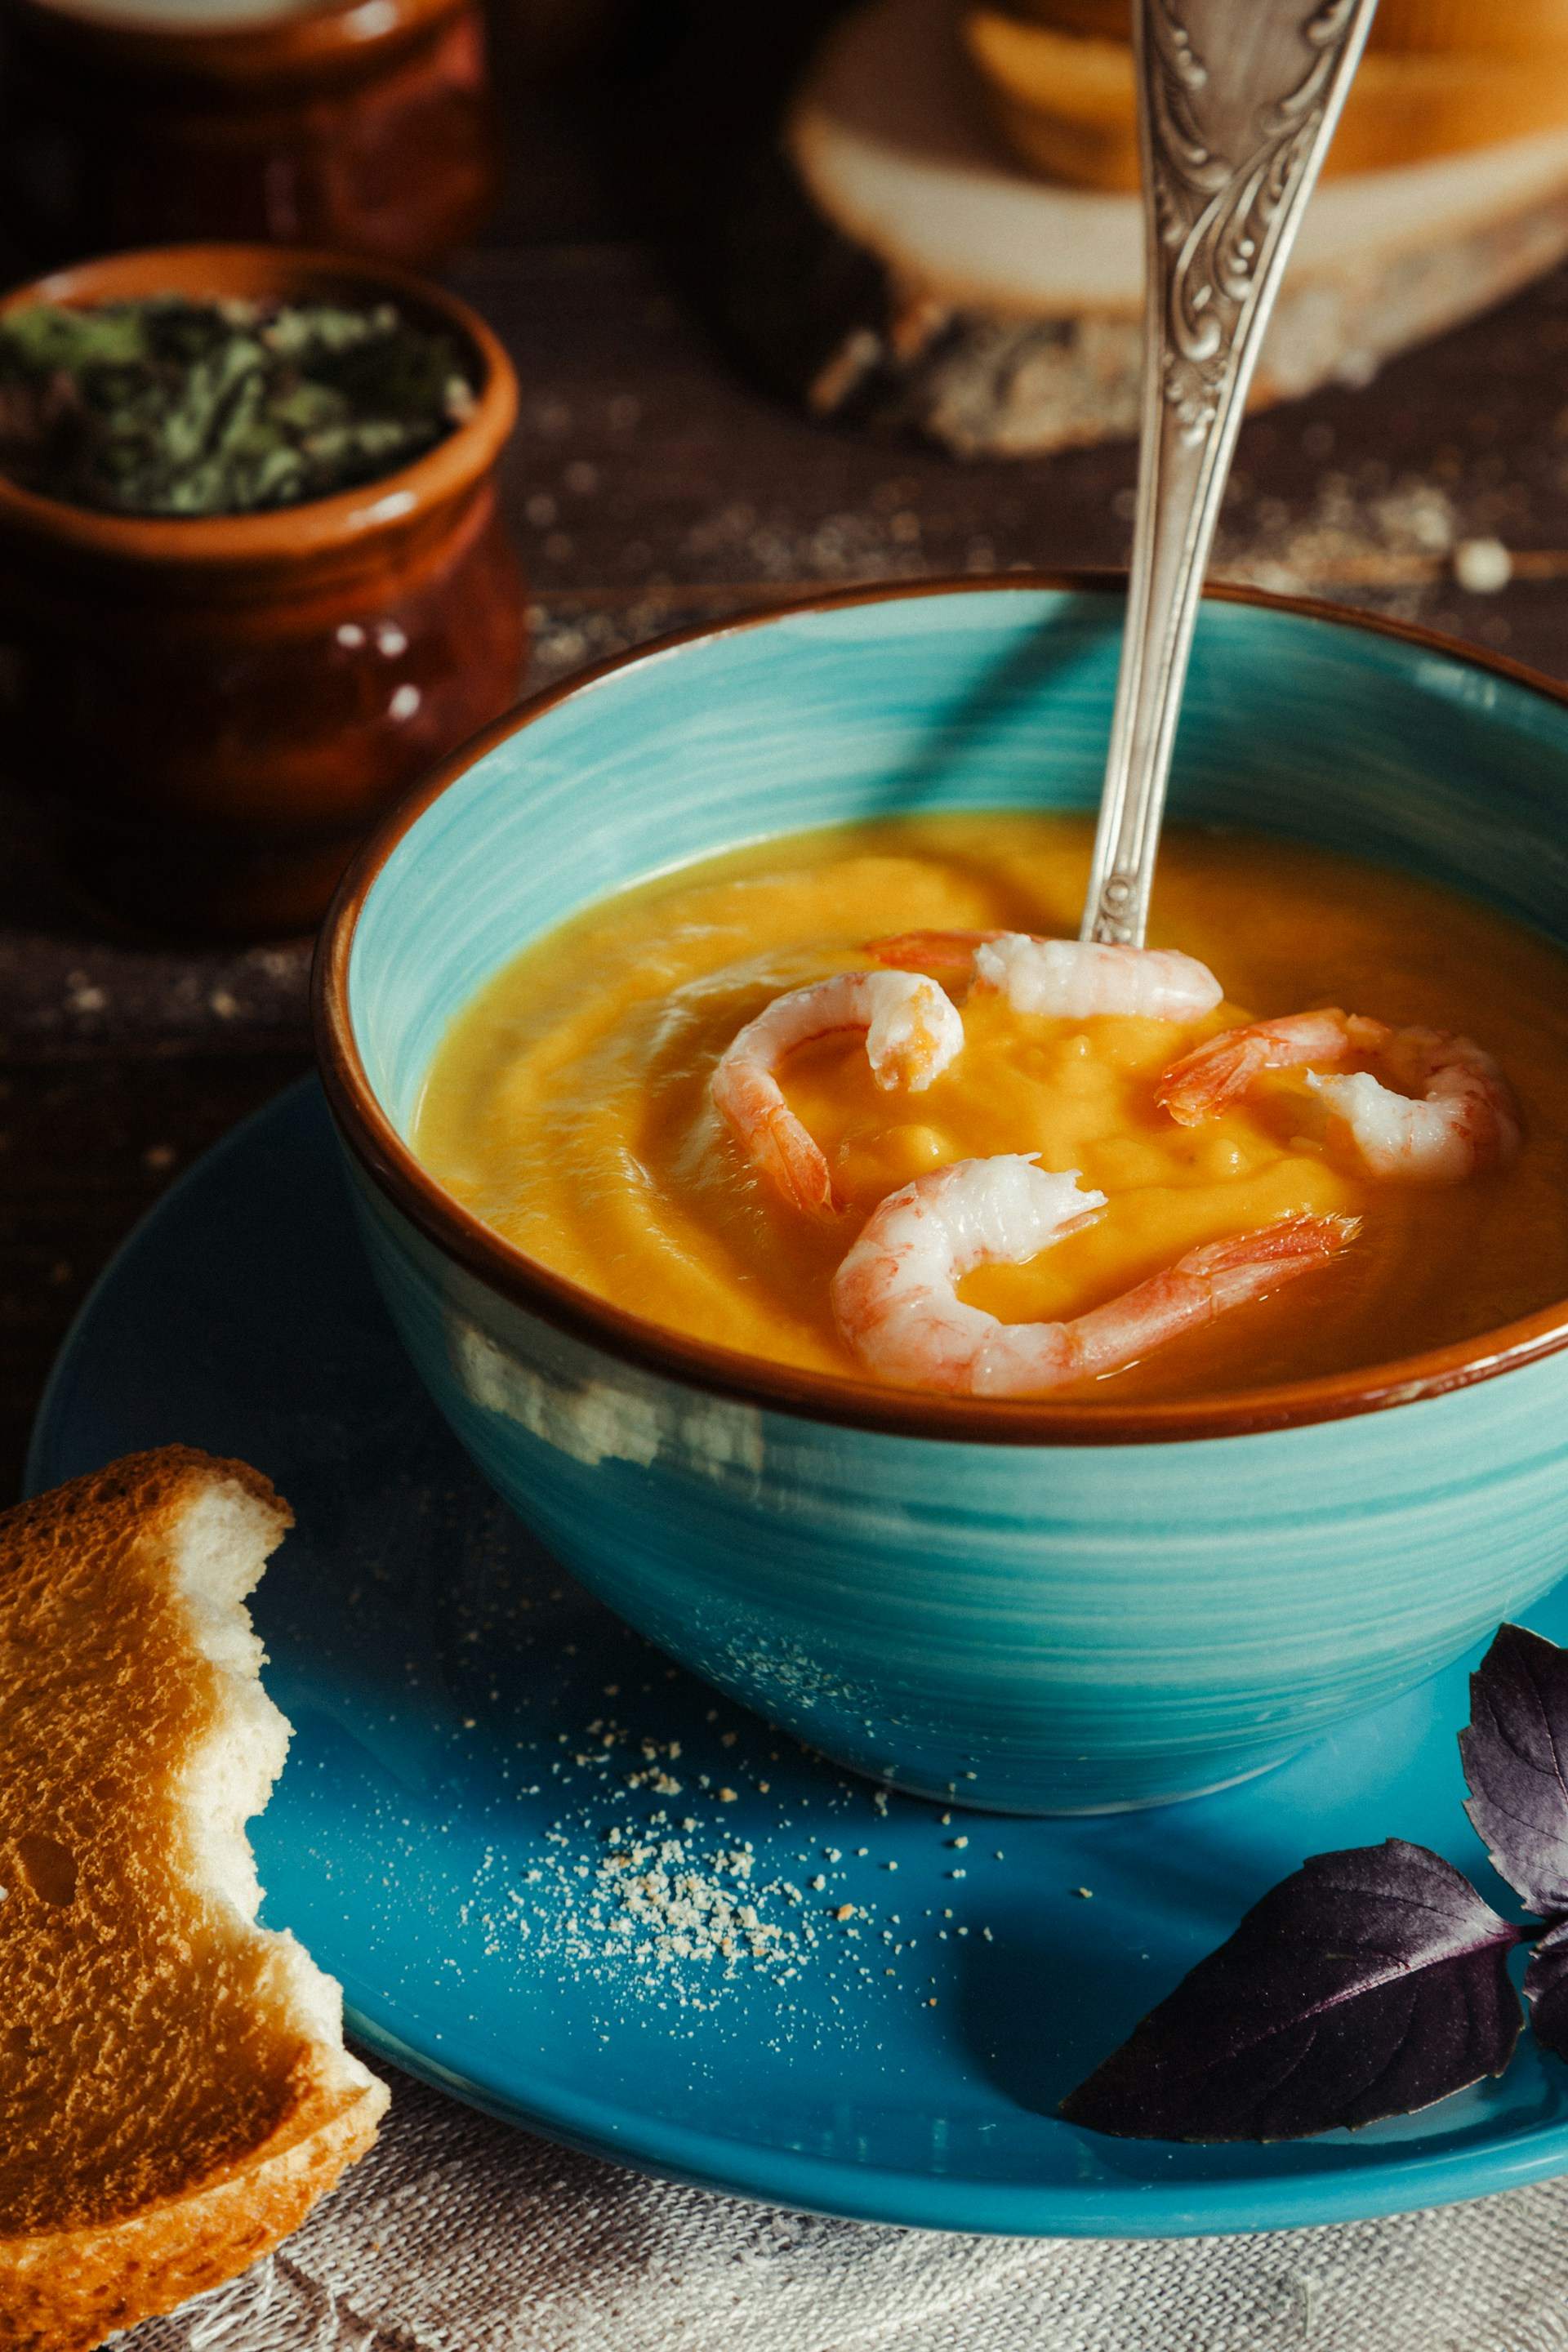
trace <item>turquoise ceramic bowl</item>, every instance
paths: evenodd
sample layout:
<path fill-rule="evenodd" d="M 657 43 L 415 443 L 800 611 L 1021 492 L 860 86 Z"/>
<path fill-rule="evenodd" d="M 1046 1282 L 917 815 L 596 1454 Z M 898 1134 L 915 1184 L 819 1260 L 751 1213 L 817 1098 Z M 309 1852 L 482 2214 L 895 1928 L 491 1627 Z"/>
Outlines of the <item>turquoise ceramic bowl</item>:
<path fill-rule="evenodd" d="M 420 1375 L 485 1474 L 586 1584 L 679 1660 L 832 1757 L 902 1787 L 994 1809 L 1067 1812 L 1155 1803 L 1238 1780 L 1427 1676 L 1558 1579 L 1568 1553 L 1568 1304 L 1459 1349 L 1289 1388 L 1141 1409 L 924 1399 L 779 1370 L 668 1334 L 545 1272 L 468 1217 L 417 1166 L 405 1142 L 429 1062 L 449 1018 L 517 948 L 584 903 L 656 869 L 760 835 L 891 811 L 1094 803 L 1112 700 L 1122 604 L 1111 584 L 1009 580 L 844 596 L 653 647 L 530 703 L 464 753 L 390 824 L 346 885 L 324 934 L 317 987 L 322 1066 L 379 1283 Z M 1205 604 L 1178 750 L 1174 809 L 1344 847 L 1456 884 L 1568 941 L 1568 707 L 1544 684 L 1432 639 L 1258 596 Z"/>

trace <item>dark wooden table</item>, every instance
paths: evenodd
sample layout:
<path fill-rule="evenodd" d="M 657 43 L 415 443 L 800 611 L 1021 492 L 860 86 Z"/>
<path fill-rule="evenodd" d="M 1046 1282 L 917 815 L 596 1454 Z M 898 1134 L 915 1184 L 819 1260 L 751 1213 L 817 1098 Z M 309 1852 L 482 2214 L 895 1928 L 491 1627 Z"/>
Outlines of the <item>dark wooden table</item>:
<path fill-rule="evenodd" d="M 516 361 L 524 393 L 509 496 L 533 588 L 531 685 L 664 630 L 836 582 L 1125 560 L 1133 455 L 1126 444 L 1041 464 L 961 464 L 917 446 L 868 442 L 811 426 L 744 376 L 679 289 L 690 281 L 648 227 L 605 126 L 655 100 L 623 57 L 605 103 L 605 69 L 541 94 L 520 81 L 508 99 L 516 172 L 507 211 L 489 241 L 453 268 L 452 281 L 489 317 Z M 121 1237 L 168 1182 L 222 1132 L 308 1066 L 308 942 L 291 940 L 237 952 L 194 952 L 117 942 L 84 925 L 56 882 L 26 810 L 0 801 L 0 1495 L 14 1493 L 39 1387 L 73 1309 Z M 1218 566 L 1226 573 L 1417 619 L 1568 678 L 1568 271 L 1487 319 L 1395 363 L 1366 388 L 1331 392 L 1251 421 L 1244 435 Z M 1512 578 L 1497 593 L 1467 593 L 1456 578 L 1455 549 L 1494 537 L 1512 552 Z"/>

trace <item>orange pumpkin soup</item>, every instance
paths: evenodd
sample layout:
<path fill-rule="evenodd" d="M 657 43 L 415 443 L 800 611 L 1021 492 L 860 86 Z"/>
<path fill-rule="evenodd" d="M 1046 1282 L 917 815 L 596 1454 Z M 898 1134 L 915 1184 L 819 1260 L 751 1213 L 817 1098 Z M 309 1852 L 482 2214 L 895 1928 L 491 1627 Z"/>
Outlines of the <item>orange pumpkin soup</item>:
<path fill-rule="evenodd" d="M 778 1063 L 778 1085 L 831 1173 L 832 1208 L 813 1215 L 783 1195 L 714 1108 L 711 1076 L 739 1032 L 782 993 L 873 964 L 866 946 L 880 935 L 952 929 L 1072 938 L 1089 870 L 1089 821 L 1008 813 L 890 821 L 776 840 L 683 867 L 592 907 L 522 952 L 458 1015 L 432 1062 L 412 1139 L 420 1160 L 458 1201 L 519 1249 L 597 1294 L 672 1329 L 784 1364 L 867 1378 L 832 1311 L 835 1271 L 886 1196 L 951 1162 L 1026 1153 L 1053 1174 L 1072 1171 L 1105 1203 L 1023 1264 L 983 1264 L 958 1282 L 958 1299 L 1011 1324 L 1072 1319 L 1152 1279 L 1205 1245 L 1295 1218 L 1329 1222 L 1353 1240 L 1294 1282 L 1165 1340 L 1129 1365 L 1071 1390 L 1119 1400 L 1189 1396 L 1354 1368 L 1478 1334 L 1568 1294 L 1568 959 L 1542 939 L 1451 892 L 1303 845 L 1175 829 L 1163 849 L 1151 943 L 1201 960 L 1224 987 L 1224 1003 L 1192 1018 L 1041 1015 L 927 962 L 962 1012 L 963 1046 L 921 1090 L 875 1082 L 863 1030 L 804 1042 Z M 1237 1097 L 1185 1125 L 1162 1101 L 1161 1074 L 1222 1030 L 1328 1005 L 1405 1028 L 1467 1034 L 1494 1057 L 1517 1100 L 1522 1144 L 1456 1182 L 1390 1181 L 1347 1145 L 1345 1125 L 1305 1067 L 1267 1068 Z"/>

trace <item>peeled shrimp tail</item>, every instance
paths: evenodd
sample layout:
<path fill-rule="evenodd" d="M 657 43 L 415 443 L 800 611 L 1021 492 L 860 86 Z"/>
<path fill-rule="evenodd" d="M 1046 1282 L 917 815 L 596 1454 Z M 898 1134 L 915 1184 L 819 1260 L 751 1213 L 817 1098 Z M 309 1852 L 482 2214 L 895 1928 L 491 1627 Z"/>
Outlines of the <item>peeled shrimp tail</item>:
<path fill-rule="evenodd" d="M 1071 1325 L 1079 1349 L 1079 1377 L 1092 1377 L 1144 1357 L 1180 1333 L 1203 1327 L 1235 1308 L 1251 1303 L 1327 1262 L 1353 1240 L 1361 1226 L 1355 1217 L 1300 1215 L 1199 1247 L 1106 1306 L 1081 1316 Z"/>
<path fill-rule="evenodd" d="M 1356 1051 L 1373 1051 L 1387 1034 L 1381 1024 L 1350 1016 L 1336 1008 L 1236 1027 L 1206 1042 L 1163 1071 L 1156 1087 L 1156 1103 L 1184 1127 L 1199 1124 L 1244 1097 L 1265 1070 L 1302 1066 L 1314 1062 L 1342 1063 Z"/>
<path fill-rule="evenodd" d="M 972 972 L 976 948 L 1004 935 L 997 931 L 923 929 L 883 937 L 866 942 L 864 951 L 883 965 L 916 969 L 925 972 L 941 971 L 965 974 Z"/>
<path fill-rule="evenodd" d="M 771 1075 L 746 1066 L 720 1063 L 710 1084 L 713 1104 L 762 1174 L 791 1206 L 805 1214 L 825 1218 L 836 1215 L 841 1208 L 826 1156 L 790 1108 Z"/>

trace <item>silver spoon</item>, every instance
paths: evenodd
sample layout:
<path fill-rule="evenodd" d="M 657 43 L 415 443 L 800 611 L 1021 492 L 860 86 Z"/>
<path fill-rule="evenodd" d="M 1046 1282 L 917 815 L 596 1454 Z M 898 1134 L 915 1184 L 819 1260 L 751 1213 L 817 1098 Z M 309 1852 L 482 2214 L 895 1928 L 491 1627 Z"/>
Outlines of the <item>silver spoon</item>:
<path fill-rule="evenodd" d="M 1134 542 L 1124 640 L 1093 865 L 1080 934 L 1085 940 L 1142 946 L 1176 727 L 1205 572 L 1252 373 L 1284 267 L 1371 26 L 1377 0 L 1134 0 L 1134 34 L 1147 257 L 1142 410 Z"/>

